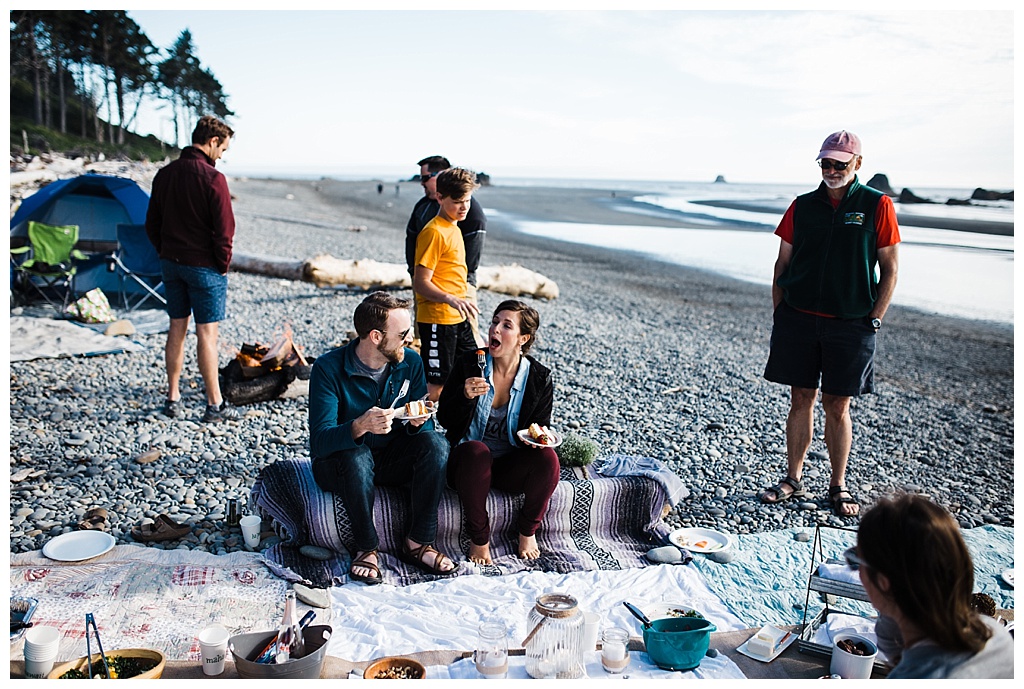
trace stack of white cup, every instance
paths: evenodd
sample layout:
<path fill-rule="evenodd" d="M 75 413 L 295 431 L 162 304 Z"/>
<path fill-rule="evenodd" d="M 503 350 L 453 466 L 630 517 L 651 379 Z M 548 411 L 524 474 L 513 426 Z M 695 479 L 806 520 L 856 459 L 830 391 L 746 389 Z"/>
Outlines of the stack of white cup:
<path fill-rule="evenodd" d="M 45 679 L 52 669 L 56 660 L 60 645 L 61 635 L 58 629 L 51 627 L 33 627 L 25 631 L 24 642 L 25 673 L 27 678 L 40 679 Z"/>

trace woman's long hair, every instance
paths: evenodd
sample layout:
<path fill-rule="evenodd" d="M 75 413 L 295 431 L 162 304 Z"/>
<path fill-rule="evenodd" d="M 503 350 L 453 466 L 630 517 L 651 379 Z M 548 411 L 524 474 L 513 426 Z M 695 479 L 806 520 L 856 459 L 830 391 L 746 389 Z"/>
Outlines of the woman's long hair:
<path fill-rule="evenodd" d="M 952 516 L 941 507 L 920 496 L 905 495 L 892 499 L 882 500 L 862 517 L 858 533 L 857 548 L 859 556 L 867 565 L 866 575 L 878 586 L 877 573 L 885 574 L 890 584 L 889 594 L 902 613 L 932 640 L 944 649 L 976 653 L 984 647 L 991 633 L 970 606 L 974 582 L 974 566 L 968 549 Z"/>

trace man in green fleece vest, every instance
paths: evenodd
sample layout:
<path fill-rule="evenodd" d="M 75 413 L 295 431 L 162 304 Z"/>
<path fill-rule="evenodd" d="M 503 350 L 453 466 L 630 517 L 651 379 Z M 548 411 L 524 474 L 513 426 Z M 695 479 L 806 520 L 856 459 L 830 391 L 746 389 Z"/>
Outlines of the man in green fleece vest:
<path fill-rule="evenodd" d="M 775 234 L 780 237 L 780 249 L 775 266 L 772 292 L 774 311 L 769 359 L 764 374 L 766 379 L 791 386 L 791 405 L 787 420 L 787 476 L 762 494 L 761 501 L 771 504 L 806 495 L 802 481 L 803 464 L 813 436 L 814 408 L 820 387 L 825 419 L 824 435 L 831 465 L 829 503 L 836 516 L 855 517 L 861 506 L 845 486 L 845 475 L 852 444 L 851 397 L 873 392 L 873 363 L 876 337 L 897 283 L 899 230 L 892 201 L 884 194 L 860 183 L 856 174 L 862 165 L 861 142 L 852 132 L 839 131 L 826 138 L 817 157 L 823 181 L 815 191 L 797 197 L 787 210 Z"/>

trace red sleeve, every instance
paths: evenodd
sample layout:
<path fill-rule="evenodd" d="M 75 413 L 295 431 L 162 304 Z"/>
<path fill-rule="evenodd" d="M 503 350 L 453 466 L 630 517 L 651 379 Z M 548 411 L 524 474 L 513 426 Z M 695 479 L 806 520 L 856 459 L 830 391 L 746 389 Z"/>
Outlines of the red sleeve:
<path fill-rule="evenodd" d="M 794 220 L 795 199 L 786 211 L 775 232 L 782 240 L 790 244 L 793 244 Z"/>
<path fill-rule="evenodd" d="M 894 205 L 890 197 L 883 195 L 876 209 L 875 219 L 876 237 L 876 248 L 882 248 L 894 245 L 901 241 Z"/>

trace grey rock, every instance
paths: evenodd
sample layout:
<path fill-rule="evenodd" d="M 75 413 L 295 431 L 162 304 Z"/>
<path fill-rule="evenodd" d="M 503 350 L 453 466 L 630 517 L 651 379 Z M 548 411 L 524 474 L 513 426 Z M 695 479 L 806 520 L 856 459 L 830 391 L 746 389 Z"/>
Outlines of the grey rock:
<path fill-rule="evenodd" d="M 673 545 L 666 545 L 649 550 L 644 556 L 651 562 L 659 564 L 674 564 L 682 561 L 683 556 L 679 548 Z"/>
<path fill-rule="evenodd" d="M 808 542 L 810 539 L 810 534 L 806 532 L 798 532 L 794 534 L 794 540 L 798 542 Z"/>
<path fill-rule="evenodd" d="M 714 562 L 723 564 L 731 562 L 735 560 L 736 556 L 732 548 L 730 548 L 725 550 L 709 553 L 706 557 Z"/>
<path fill-rule="evenodd" d="M 330 560 L 336 556 L 335 552 L 328 549 L 317 546 L 309 545 L 302 545 L 299 550 L 302 555 L 309 558 L 321 561 L 326 561 Z"/>
<path fill-rule="evenodd" d="M 312 588 L 296 583 L 293 586 L 297 599 L 313 607 L 320 608 L 330 608 L 331 604 L 329 593 L 326 589 Z"/>

